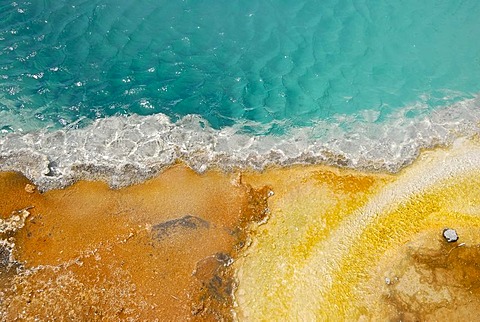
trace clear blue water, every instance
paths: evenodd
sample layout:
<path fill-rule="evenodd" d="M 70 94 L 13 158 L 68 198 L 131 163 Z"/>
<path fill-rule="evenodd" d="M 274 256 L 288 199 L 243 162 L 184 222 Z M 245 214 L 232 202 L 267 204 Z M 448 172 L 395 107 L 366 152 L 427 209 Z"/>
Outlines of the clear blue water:
<path fill-rule="evenodd" d="M 422 111 L 408 110 L 407 118 L 475 95 L 480 89 L 480 2 L 476 0 L 373 1 L 305 0 L 262 1 L 216 0 L 87 0 L 0 1 L 0 6 L 0 128 L 5 132 L 25 128 L 59 128 L 81 119 L 85 121 L 120 114 L 166 114 L 174 120 L 189 114 L 198 114 L 218 129 L 248 121 L 270 124 L 268 132 L 276 132 L 290 126 L 307 126 L 319 120 L 334 121 L 333 115 L 355 115 L 364 110 L 379 112 L 378 123 L 387 118 L 396 110 L 422 101 Z"/>

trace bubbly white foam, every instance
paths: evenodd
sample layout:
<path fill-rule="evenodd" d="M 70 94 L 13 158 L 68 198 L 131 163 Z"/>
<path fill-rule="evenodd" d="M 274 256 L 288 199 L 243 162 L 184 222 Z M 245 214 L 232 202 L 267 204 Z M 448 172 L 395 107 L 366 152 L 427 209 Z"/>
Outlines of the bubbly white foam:
<path fill-rule="evenodd" d="M 479 132 L 480 116 L 480 98 L 475 97 L 426 113 L 417 113 L 415 117 L 408 116 L 426 108 L 420 104 L 398 110 L 380 122 L 378 112 L 366 111 L 356 116 L 337 115 L 328 121 L 318 121 L 313 126 L 290 129 L 288 133 L 280 136 L 255 136 L 244 134 L 241 129 L 247 124 L 240 124 L 218 130 L 209 127 L 204 120 L 196 116 L 187 116 L 174 123 L 167 116 L 160 114 L 148 116 L 118 116 L 97 120 L 84 128 L 24 133 L 11 133 L 0 138 L 0 170 L 20 171 L 43 189 L 62 187 L 79 179 L 104 179 L 114 188 L 145 180 L 180 159 L 199 173 L 215 166 L 225 170 L 252 168 L 258 171 L 269 165 L 309 164 L 322 163 L 365 170 L 394 172 L 409 164 L 418 156 L 420 149 L 449 144 L 459 137 L 471 136 Z M 262 124 L 248 124 L 260 128 Z"/>

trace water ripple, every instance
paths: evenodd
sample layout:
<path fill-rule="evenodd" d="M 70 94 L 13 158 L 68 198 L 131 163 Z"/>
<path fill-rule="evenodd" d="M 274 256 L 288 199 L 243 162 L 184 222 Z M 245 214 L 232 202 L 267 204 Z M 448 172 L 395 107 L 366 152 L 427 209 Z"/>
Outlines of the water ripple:
<path fill-rule="evenodd" d="M 43 127 L 58 128 L 84 117 L 91 120 L 101 117 L 123 114 L 147 114 L 163 113 L 176 120 L 188 114 L 199 114 L 216 129 L 249 120 L 274 125 L 279 121 L 288 120 L 285 124 L 302 126 L 312 124 L 319 120 L 333 120 L 332 115 L 354 114 L 373 109 L 384 115 L 422 100 L 423 96 L 436 97 L 429 103 L 431 109 L 470 97 L 479 91 L 480 67 L 477 56 L 480 46 L 475 40 L 480 23 L 476 18 L 480 12 L 480 5 L 475 1 L 437 3 L 431 0 L 419 4 L 412 0 L 401 3 L 390 1 L 379 4 L 370 0 L 352 2 L 308 0 L 275 3 L 231 1 L 218 1 L 214 3 L 132 0 L 58 1 L 49 0 L 41 2 L 4 2 L 0 4 L 0 109 L 7 116 L 0 120 L 0 128 L 23 129 Z M 458 94 L 452 99 L 445 99 L 451 90 Z"/>

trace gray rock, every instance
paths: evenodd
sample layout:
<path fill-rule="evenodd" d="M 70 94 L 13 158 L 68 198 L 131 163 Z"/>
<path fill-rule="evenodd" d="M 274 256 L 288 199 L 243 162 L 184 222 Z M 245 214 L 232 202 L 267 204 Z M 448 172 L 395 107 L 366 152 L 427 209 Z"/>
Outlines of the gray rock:
<path fill-rule="evenodd" d="M 456 242 L 459 238 L 456 231 L 455 230 L 450 228 L 447 228 L 443 230 L 443 236 L 448 243 Z"/>
<path fill-rule="evenodd" d="M 5 269 L 10 263 L 10 250 L 5 246 L 1 244 L 0 245 L 0 270 Z"/>

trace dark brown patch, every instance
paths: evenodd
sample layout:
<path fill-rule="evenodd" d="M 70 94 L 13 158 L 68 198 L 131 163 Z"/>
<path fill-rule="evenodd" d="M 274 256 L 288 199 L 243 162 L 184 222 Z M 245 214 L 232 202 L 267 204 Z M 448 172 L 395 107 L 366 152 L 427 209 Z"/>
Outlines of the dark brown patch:
<path fill-rule="evenodd" d="M 207 230 L 210 226 L 209 222 L 197 217 L 190 215 L 183 216 L 184 217 L 167 221 L 153 226 L 151 231 L 155 239 L 161 240 L 169 236 L 170 234 L 178 232 L 181 233 L 182 230 L 194 230 L 203 228 Z"/>

